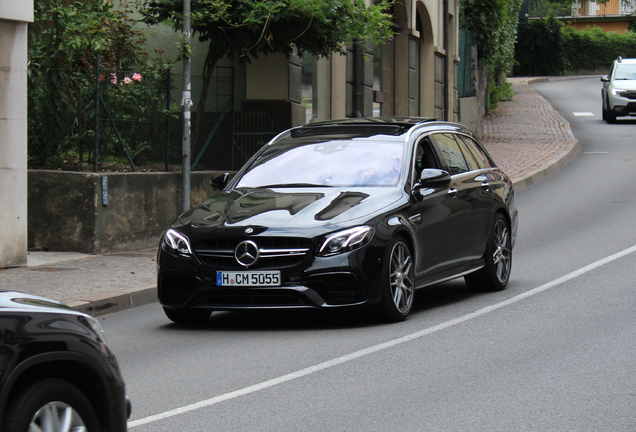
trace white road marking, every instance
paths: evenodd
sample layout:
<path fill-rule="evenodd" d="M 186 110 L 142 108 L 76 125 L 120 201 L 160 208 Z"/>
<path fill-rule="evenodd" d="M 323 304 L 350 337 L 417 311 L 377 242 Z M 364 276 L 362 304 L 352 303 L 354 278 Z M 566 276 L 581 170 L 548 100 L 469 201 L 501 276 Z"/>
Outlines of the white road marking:
<path fill-rule="evenodd" d="M 247 387 L 202 401 L 129 422 L 128 429 L 166 419 L 182 414 L 200 409 L 243 396 L 299 378 L 355 360 L 423 337 L 485 315 L 543 292 L 567 282 L 623 257 L 636 252 L 636 245 L 595 262 L 552 281 L 501 302 L 423 330 L 333 359 L 301 370 L 284 375 Z"/>
<path fill-rule="evenodd" d="M 591 112 L 573 112 L 573 115 L 579 117 L 577 116 L 586 117 L 592 117 L 595 115 Z"/>

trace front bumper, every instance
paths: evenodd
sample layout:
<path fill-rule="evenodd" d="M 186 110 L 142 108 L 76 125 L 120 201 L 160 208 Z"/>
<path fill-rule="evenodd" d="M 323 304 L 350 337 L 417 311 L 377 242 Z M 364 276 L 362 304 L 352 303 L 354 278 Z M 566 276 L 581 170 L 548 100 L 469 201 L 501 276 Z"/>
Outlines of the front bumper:
<path fill-rule="evenodd" d="M 608 97 L 608 111 L 613 113 L 619 116 L 623 116 L 636 115 L 636 91 L 632 91 L 627 98 L 622 96 L 609 94 Z"/>
<path fill-rule="evenodd" d="M 280 267 L 282 284 L 276 287 L 256 286 L 217 286 L 216 272 L 225 270 L 232 271 L 237 269 L 221 268 L 207 264 L 198 259 L 197 255 L 188 258 L 176 256 L 160 248 L 158 256 L 158 299 L 163 306 L 179 309 L 194 307 L 217 310 L 329 308 L 370 305 L 380 301 L 383 248 L 375 246 L 372 243 L 358 250 L 329 257 L 308 256 L 302 261 L 290 267 Z"/>

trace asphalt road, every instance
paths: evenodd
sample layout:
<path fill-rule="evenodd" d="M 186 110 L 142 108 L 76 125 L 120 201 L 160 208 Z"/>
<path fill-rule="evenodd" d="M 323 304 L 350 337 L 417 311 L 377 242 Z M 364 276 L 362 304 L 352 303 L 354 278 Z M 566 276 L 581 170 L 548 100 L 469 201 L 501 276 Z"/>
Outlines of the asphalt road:
<path fill-rule="evenodd" d="M 122 368 L 134 406 L 129 430 L 133 431 L 636 431 L 636 228 L 634 222 L 636 211 L 636 130 L 632 119 L 610 126 L 601 121 L 599 78 L 558 81 L 536 87 L 570 123 L 584 150 L 568 167 L 516 194 L 521 215 L 518 243 L 514 251 L 512 282 L 504 293 L 474 294 L 460 280 L 418 291 L 412 316 L 404 324 L 380 325 L 365 313 L 215 313 L 205 327 L 193 329 L 172 325 L 155 304 L 105 316 L 102 321 Z"/>

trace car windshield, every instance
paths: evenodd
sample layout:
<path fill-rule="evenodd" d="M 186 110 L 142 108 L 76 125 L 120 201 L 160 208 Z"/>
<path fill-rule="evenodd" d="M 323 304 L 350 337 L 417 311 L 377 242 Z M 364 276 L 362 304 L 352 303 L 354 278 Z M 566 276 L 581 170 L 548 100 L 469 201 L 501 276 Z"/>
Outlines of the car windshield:
<path fill-rule="evenodd" d="M 616 71 L 614 77 L 615 80 L 636 80 L 636 64 L 626 64 L 616 64 Z"/>
<path fill-rule="evenodd" d="M 341 140 L 314 142 L 291 142 L 287 140 L 272 145 L 257 158 L 238 182 L 237 188 L 298 187 L 308 187 L 312 186 L 327 187 L 378 186 L 395 186 L 398 182 L 401 170 L 404 144 L 400 142 Z"/>

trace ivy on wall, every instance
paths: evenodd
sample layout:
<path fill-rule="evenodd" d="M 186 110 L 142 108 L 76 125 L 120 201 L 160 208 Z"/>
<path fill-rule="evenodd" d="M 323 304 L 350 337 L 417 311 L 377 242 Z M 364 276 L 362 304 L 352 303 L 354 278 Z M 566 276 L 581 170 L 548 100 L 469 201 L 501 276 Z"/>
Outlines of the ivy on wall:
<path fill-rule="evenodd" d="M 522 0 L 462 0 L 460 5 L 461 9 L 461 27 L 471 31 L 477 43 L 479 59 L 481 63 L 494 66 L 496 70 L 506 71 L 511 65 L 514 59 L 514 47 L 516 39 L 519 12 L 521 7 Z"/>

